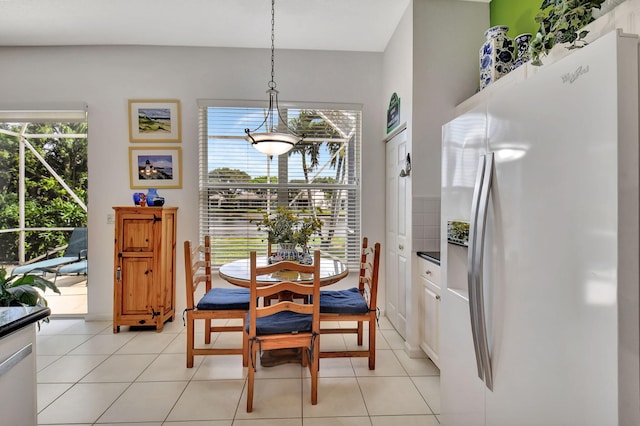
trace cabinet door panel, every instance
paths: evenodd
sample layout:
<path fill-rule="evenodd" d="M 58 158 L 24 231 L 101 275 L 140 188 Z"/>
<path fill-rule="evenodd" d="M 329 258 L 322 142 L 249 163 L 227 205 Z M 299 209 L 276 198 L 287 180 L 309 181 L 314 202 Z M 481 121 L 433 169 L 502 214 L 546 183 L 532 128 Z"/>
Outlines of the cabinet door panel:
<path fill-rule="evenodd" d="M 141 217 L 143 218 L 129 219 L 124 219 L 122 225 L 122 250 L 132 252 L 152 252 L 154 249 L 153 217 Z"/>
<path fill-rule="evenodd" d="M 128 258 L 124 257 L 122 261 L 122 301 L 121 312 L 123 315 L 134 314 L 146 314 L 151 313 L 152 309 L 150 305 L 153 283 L 153 259 L 149 257 L 136 257 Z"/>
<path fill-rule="evenodd" d="M 425 314 L 424 319 L 424 338 L 425 350 L 433 361 L 438 365 L 439 357 L 439 324 L 440 296 L 434 292 L 430 286 L 434 285 L 425 280 L 424 293 L 423 292 Z"/>

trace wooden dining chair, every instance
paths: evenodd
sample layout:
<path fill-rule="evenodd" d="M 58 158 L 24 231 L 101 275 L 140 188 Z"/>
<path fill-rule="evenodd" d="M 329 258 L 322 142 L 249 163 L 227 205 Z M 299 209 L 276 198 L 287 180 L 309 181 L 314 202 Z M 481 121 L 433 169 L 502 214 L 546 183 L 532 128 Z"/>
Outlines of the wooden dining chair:
<path fill-rule="evenodd" d="M 317 405 L 318 370 L 319 364 L 319 303 L 302 304 L 291 301 L 281 301 L 269 306 L 258 306 L 259 298 L 283 292 L 289 292 L 309 296 L 311 301 L 319 301 L 320 275 L 320 251 L 314 251 L 314 265 L 302 265 L 296 262 L 285 261 L 261 267 L 257 266 L 255 250 L 250 253 L 250 308 L 247 321 L 246 336 L 249 346 L 250 364 L 248 375 L 247 398 L 247 413 L 253 410 L 254 380 L 257 367 L 257 359 L 258 351 L 279 349 L 300 348 L 302 352 L 302 365 L 309 368 L 311 375 L 311 403 Z M 257 287 L 257 276 L 282 272 L 283 280 L 272 285 Z M 302 284 L 286 280 L 286 275 L 299 273 L 313 274 L 313 284 Z"/>
<path fill-rule="evenodd" d="M 320 292 L 320 322 L 331 321 L 355 321 L 357 326 L 349 328 L 341 328 L 337 327 L 321 328 L 321 334 L 357 334 L 357 346 L 363 346 L 364 322 L 368 323 L 368 347 L 355 350 L 333 351 L 320 351 L 320 358 L 353 357 L 368 357 L 368 365 L 370 370 L 375 370 L 376 333 L 378 312 L 377 303 L 378 281 L 381 247 L 380 243 L 375 243 L 374 248 L 368 247 L 368 238 L 364 237 L 362 245 L 359 278 L 359 286 L 344 290 L 333 291 L 328 289 Z"/>
<path fill-rule="evenodd" d="M 244 332 L 246 316 L 249 309 L 249 289 L 243 288 L 213 288 L 212 284 L 211 263 L 211 253 L 210 236 L 205 236 L 204 245 L 193 247 L 191 241 L 184 241 L 184 247 L 187 306 L 186 310 L 187 342 L 187 368 L 193 368 L 195 355 L 215 355 L 242 354 L 243 366 L 248 366 L 248 347 Z M 241 348 L 196 348 L 195 343 L 195 320 L 204 320 L 204 344 L 211 344 L 211 332 L 241 332 L 242 337 Z M 242 325 L 213 325 L 212 320 L 231 320 L 233 319 L 242 319 Z M 204 296 L 195 303 L 197 289 L 204 282 Z"/>

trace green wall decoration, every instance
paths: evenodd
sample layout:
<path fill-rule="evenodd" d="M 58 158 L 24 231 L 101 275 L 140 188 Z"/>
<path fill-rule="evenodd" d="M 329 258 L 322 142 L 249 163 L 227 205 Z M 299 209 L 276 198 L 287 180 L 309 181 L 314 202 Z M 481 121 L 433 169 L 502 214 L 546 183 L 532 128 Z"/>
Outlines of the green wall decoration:
<path fill-rule="evenodd" d="M 534 37 L 537 32 L 538 26 L 533 19 L 538 12 L 543 0 L 491 0 L 490 7 L 490 26 L 505 25 L 509 27 L 508 36 L 513 38 L 522 33 L 531 33 Z"/>

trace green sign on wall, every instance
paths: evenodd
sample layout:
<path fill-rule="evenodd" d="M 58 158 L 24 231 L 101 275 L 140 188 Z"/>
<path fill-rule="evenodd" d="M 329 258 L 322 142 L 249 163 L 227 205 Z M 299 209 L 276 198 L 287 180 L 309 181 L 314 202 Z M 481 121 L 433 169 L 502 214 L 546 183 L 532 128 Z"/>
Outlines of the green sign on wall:
<path fill-rule="evenodd" d="M 400 120 L 400 99 L 395 91 L 390 100 L 389 107 L 387 111 L 387 133 L 389 133 L 399 124 Z"/>

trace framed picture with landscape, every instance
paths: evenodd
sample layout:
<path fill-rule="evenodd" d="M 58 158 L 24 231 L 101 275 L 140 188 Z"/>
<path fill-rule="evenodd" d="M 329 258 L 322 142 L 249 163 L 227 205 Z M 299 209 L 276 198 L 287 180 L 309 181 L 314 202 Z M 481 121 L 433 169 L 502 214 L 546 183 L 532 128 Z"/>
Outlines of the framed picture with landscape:
<path fill-rule="evenodd" d="M 130 182 L 130 188 L 182 188 L 181 160 L 181 147 L 132 147 L 129 148 Z"/>
<path fill-rule="evenodd" d="M 128 100 L 129 118 L 129 136 L 131 142 L 181 142 L 181 127 L 180 104 L 180 100 Z"/>

